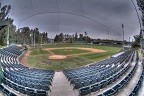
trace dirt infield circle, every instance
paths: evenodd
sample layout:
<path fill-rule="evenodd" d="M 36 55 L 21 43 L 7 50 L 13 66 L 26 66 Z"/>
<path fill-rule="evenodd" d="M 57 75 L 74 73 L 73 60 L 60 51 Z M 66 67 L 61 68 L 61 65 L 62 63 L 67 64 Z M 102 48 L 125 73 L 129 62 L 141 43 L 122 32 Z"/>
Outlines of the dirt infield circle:
<path fill-rule="evenodd" d="M 48 51 L 52 55 L 48 56 L 49 59 L 64 59 L 67 58 L 67 56 L 70 56 L 70 55 L 57 55 L 55 53 L 51 52 L 51 50 L 55 50 L 55 49 L 70 49 L 70 48 L 76 48 L 76 49 L 80 49 L 80 50 L 87 50 L 92 52 L 88 52 L 88 53 L 81 53 L 81 54 L 89 54 L 90 53 L 96 52 L 96 53 L 103 53 L 103 52 L 106 52 L 105 50 L 102 50 L 102 49 L 95 49 L 95 48 L 65 47 L 65 48 L 44 48 L 43 50 L 45 50 Z M 78 54 L 73 54 L 73 55 L 78 55 Z M 72 56 L 72 55 L 71 56 Z"/>
<path fill-rule="evenodd" d="M 59 60 L 60 59 L 64 59 L 68 57 L 65 55 L 51 55 L 47 58 L 51 59 L 55 59 Z"/>

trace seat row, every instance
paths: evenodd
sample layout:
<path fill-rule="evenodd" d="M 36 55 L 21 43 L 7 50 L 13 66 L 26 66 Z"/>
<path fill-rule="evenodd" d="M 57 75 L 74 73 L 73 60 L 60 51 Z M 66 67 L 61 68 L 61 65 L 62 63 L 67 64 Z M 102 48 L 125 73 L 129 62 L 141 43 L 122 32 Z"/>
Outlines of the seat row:
<path fill-rule="evenodd" d="M 80 95 L 86 95 L 92 93 L 90 92 L 95 92 L 101 89 L 106 87 L 111 84 L 117 80 L 122 76 L 123 76 L 123 74 L 127 72 L 127 71 L 130 67 L 131 65 L 131 61 L 125 68 L 113 76 L 112 76 L 109 78 L 101 82 L 93 84 L 92 85 L 80 88 L 79 91 Z"/>
<path fill-rule="evenodd" d="M 54 71 L 52 70 L 47 70 L 35 69 L 31 69 L 19 63 L 18 59 L 21 54 L 23 53 L 23 49 L 19 47 L 15 46 L 11 46 L 3 49 L 0 49 L 0 62 L 2 66 L 2 70 L 4 74 L 3 83 L 13 89 L 21 93 L 26 94 L 32 96 L 46 96 L 50 90 L 51 83 L 54 75 Z"/>
<path fill-rule="evenodd" d="M 102 86 L 102 88 L 107 85 L 108 82 L 105 81 L 109 79 L 108 78 L 114 75 L 118 72 L 123 69 L 123 68 L 126 63 L 125 64 L 126 57 L 124 60 L 124 63 L 120 64 L 120 63 L 117 64 L 107 63 L 105 65 L 101 66 L 100 67 L 98 63 L 98 67 L 96 66 L 91 66 L 83 68 L 78 68 L 76 71 L 75 69 L 69 70 L 65 70 L 64 73 L 70 82 L 70 84 L 73 84 L 74 85 L 74 89 L 78 89 L 82 87 L 88 86 L 93 84 L 101 82 Z M 132 59 L 134 55 L 134 52 L 129 52 L 129 54 L 125 53 L 129 56 L 126 58 L 130 59 L 130 58 Z M 107 61 L 109 62 L 108 58 Z M 121 55 L 120 59 L 122 57 Z M 114 60 L 113 58 L 112 60 Z M 106 60 L 104 61 L 106 62 Z M 110 60 L 111 62 L 111 59 Z"/>
<path fill-rule="evenodd" d="M 7 79 L 3 79 L 4 81 L 2 82 L 6 85 L 8 85 L 8 86 L 16 91 L 21 92 L 19 93 L 26 94 L 32 96 L 47 96 L 48 95 L 48 91 L 43 90 L 39 89 L 40 90 L 37 89 L 26 87 L 23 86 L 15 83 Z M 48 90 L 50 89 L 45 86 L 43 86 L 43 88 Z M 38 87 L 39 87 L 39 86 L 38 85 Z"/>
<path fill-rule="evenodd" d="M 129 81 L 132 77 L 136 70 L 138 65 L 138 60 L 137 60 L 135 65 L 129 74 L 121 81 L 119 82 L 121 83 L 119 83 L 113 87 L 109 89 L 103 93 L 98 95 L 99 96 L 111 96 L 115 94 L 123 88 Z"/>
<path fill-rule="evenodd" d="M 120 69 L 116 68 L 110 71 L 109 69 L 109 71 L 105 71 L 105 74 L 100 74 L 102 75 L 97 76 L 98 74 L 93 75 L 84 77 L 80 79 L 74 79 L 70 80 L 70 83 L 73 84 L 75 89 L 78 89 L 79 87 L 78 85 L 77 87 L 78 84 L 82 86 L 81 87 L 83 87 L 97 83 L 100 83 L 100 81 L 102 85 L 107 82 L 108 83 L 107 81 L 109 77 L 110 78 L 120 70 L 122 66 L 120 67 L 118 68 Z"/>
<path fill-rule="evenodd" d="M 2 85 L 0 85 L 0 90 L 8 96 L 18 96 L 12 92 L 11 92 L 6 88 Z"/>
<path fill-rule="evenodd" d="M 21 48 L 17 46 L 11 46 L 3 49 L 3 50 L 7 51 L 13 54 L 18 55 L 22 54 Z"/>
<path fill-rule="evenodd" d="M 143 70 L 136 85 L 135 86 L 132 91 L 130 95 L 129 93 L 129 96 L 135 96 L 137 93 L 143 81 L 144 70 L 144 66 L 143 65 Z M 144 62 L 144 61 L 143 60 L 143 62 Z"/>

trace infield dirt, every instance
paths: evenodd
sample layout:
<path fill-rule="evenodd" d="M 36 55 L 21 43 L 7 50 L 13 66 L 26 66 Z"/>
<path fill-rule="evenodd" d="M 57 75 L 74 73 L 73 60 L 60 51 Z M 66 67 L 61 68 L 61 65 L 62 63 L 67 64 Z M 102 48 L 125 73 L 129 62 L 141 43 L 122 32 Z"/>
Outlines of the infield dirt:
<path fill-rule="evenodd" d="M 67 56 L 80 55 L 78 54 L 66 55 L 57 55 L 50 50 L 65 49 L 63 50 L 74 48 L 81 50 L 87 50 L 92 52 L 82 53 L 79 54 L 83 54 L 87 54 L 95 52 L 96 53 L 102 53 L 107 51 L 99 49 L 92 48 L 88 48 L 74 47 L 65 47 L 63 48 L 46 48 L 42 49 L 48 51 L 51 55 L 47 57 L 50 59 L 65 59 Z"/>

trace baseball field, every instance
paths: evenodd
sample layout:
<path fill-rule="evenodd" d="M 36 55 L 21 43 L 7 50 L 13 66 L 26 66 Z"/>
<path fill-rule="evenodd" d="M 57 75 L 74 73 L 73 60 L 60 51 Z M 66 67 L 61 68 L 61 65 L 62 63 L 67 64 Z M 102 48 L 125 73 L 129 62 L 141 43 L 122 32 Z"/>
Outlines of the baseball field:
<path fill-rule="evenodd" d="M 48 70 L 58 70 L 56 71 L 67 69 L 75 68 L 83 66 L 86 66 L 93 63 L 103 60 L 107 58 L 109 58 L 114 54 L 115 54 L 121 50 L 122 49 L 118 47 L 100 46 L 84 44 L 54 44 L 52 45 L 47 45 L 39 46 L 38 48 L 30 50 L 27 52 L 21 61 L 21 62 L 27 66 L 31 67 L 32 68 L 38 68 Z"/>

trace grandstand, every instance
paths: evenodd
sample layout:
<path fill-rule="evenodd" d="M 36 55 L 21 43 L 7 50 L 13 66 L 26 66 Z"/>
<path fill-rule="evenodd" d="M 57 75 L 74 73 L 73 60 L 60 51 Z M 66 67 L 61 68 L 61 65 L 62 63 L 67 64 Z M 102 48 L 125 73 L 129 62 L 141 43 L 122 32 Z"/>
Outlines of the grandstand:
<path fill-rule="evenodd" d="M 33 68 L 31 69 L 19 63 L 19 59 L 18 58 L 23 54 L 25 50 L 20 47 L 16 46 L 11 46 L 6 48 L 0 49 L 0 53 L 1 59 L 0 57 L 2 67 L 2 71 L 4 75 L 3 82 L 0 86 L 1 91 L 5 94 L 9 96 L 17 96 L 22 95 L 22 96 L 26 95 L 33 96 L 55 96 L 59 93 L 59 96 L 71 96 L 85 95 L 96 96 L 94 95 L 103 96 L 108 96 L 115 95 L 119 96 L 123 94 L 122 96 L 134 96 L 134 94 L 136 94 L 139 87 L 143 79 L 143 73 L 144 73 L 142 64 L 139 61 L 138 52 L 137 50 L 131 51 L 126 52 L 114 58 L 110 58 L 96 63 L 85 67 L 75 68 L 76 69 L 63 70 L 63 72 L 55 72 L 52 70 L 47 70 L 35 69 Z M 127 88 L 127 91 L 123 90 Z"/>
<path fill-rule="evenodd" d="M 1 49 L 0 51 L 1 59 L 2 70 L 4 75 L 3 82 L 4 83 L 0 86 L 2 91 L 7 95 L 14 96 L 18 95 L 20 94 L 19 93 L 23 94 L 26 94 L 32 96 L 34 95 L 39 96 L 46 96 L 50 90 L 51 83 L 54 75 L 54 71 L 50 70 L 49 71 L 45 70 L 35 69 L 30 69 L 27 67 L 20 64 L 18 59 L 19 57 L 25 49 L 21 49 L 20 47 L 14 46 L 9 46 L 11 47 Z M 12 92 L 14 91 L 10 91 L 9 88 L 11 88 L 17 92 L 15 93 Z M 6 88 L 8 87 L 8 89 Z M 6 86 L 7 84 L 7 87 Z"/>

